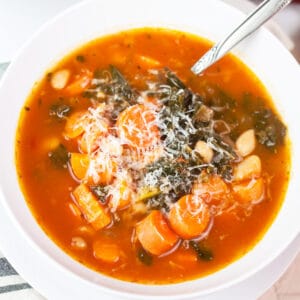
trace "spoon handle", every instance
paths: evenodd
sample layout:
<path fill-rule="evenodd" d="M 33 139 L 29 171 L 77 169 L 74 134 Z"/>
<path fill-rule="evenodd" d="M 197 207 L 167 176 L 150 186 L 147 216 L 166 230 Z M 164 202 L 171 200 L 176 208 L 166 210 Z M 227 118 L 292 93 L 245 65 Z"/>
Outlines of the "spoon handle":
<path fill-rule="evenodd" d="M 274 15 L 283 8 L 293 0 L 265 0 L 252 12 L 248 15 L 244 21 L 237 27 L 227 36 L 222 40 L 216 44 L 207 52 L 192 66 L 191 70 L 195 75 L 199 74 L 204 71 L 204 70 L 224 56 L 227 53 L 237 44 L 256 30 Z"/>

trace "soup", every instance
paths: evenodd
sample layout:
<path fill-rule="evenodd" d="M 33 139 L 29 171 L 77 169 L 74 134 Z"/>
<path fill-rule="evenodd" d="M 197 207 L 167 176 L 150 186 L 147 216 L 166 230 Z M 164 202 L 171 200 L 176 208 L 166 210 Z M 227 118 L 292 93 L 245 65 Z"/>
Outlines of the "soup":
<path fill-rule="evenodd" d="M 145 28 L 123 32 L 93 41 L 71 53 L 50 70 L 34 88 L 21 113 L 16 140 L 16 164 L 20 183 L 26 200 L 37 221 L 50 238 L 69 255 L 86 266 L 109 276 L 128 281 L 151 284 L 170 284 L 198 278 L 217 271 L 238 259 L 253 248 L 273 221 L 283 201 L 289 178 L 290 152 L 286 130 L 267 92 L 252 72 L 234 56 L 229 55 L 198 77 L 192 74 L 189 68 L 210 46 L 209 42 L 185 33 L 163 29 Z"/>

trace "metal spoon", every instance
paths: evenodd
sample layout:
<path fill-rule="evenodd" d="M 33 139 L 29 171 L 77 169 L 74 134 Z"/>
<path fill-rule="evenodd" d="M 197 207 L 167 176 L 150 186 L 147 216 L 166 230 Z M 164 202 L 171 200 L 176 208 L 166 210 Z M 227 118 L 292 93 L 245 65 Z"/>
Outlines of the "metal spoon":
<path fill-rule="evenodd" d="M 247 16 L 245 20 L 228 35 L 222 40 L 216 44 L 207 52 L 192 66 L 191 70 L 194 74 L 198 75 L 221 58 L 226 54 L 236 45 L 248 36 L 255 31 L 274 15 L 291 2 L 293 0 L 265 0 L 252 12 Z"/>

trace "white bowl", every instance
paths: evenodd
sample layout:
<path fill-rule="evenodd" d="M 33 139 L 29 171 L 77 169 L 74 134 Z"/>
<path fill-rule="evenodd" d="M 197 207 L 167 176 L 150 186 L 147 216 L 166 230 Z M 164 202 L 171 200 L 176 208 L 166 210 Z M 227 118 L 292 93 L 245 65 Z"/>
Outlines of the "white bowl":
<path fill-rule="evenodd" d="M 101 295 L 105 297 L 121 296 L 129 298 L 144 299 L 154 297 L 162 299 L 181 299 L 202 296 L 230 286 L 258 272 L 282 253 L 299 233 L 300 229 L 299 215 L 300 209 L 298 182 L 300 182 L 300 165 L 299 161 L 300 139 L 297 121 L 300 115 L 298 102 L 300 77 L 300 68 L 289 53 L 273 35 L 262 29 L 235 49 L 234 53 L 252 69 L 266 86 L 289 129 L 289 135 L 292 141 L 292 173 L 285 201 L 276 219 L 263 238 L 248 254 L 220 271 L 201 279 L 178 284 L 157 286 L 134 284 L 113 279 L 97 273 L 81 265 L 68 256 L 51 241 L 40 228 L 30 212 L 19 188 L 15 166 L 15 135 L 20 111 L 35 82 L 41 78 L 47 69 L 75 48 L 97 37 L 131 28 L 150 26 L 171 28 L 193 33 L 216 42 L 243 19 L 243 14 L 220 1 L 213 0 L 209 1 L 190 0 L 186 2 L 179 0 L 162 1 L 158 0 L 145 1 L 139 0 L 124 1 L 120 0 L 95 0 L 82 3 L 65 12 L 47 24 L 23 47 L 10 66 L 1 82 L 0 89 L 1 108 L 0 113 L 0 126 L 2 133 L 0 140 L 0 193 L 1 203 L 14 224 L 12 231 L 18 231 L 30 246 L 25 249 L 32 252 L 39 263 L 16 260 L 16 269 L 26 277 L 29 266 L 48 281 L 48 289 L 61 289 L 69 292 L 63 299 L 95 299 Z M 45 286 L 39 286 L 41 281 L 29 276 L 30 282 L 38 289 L 45 291 Z M 15 251 L 12 246 L 5 249 L 9 258 L 9 251 Z"/>

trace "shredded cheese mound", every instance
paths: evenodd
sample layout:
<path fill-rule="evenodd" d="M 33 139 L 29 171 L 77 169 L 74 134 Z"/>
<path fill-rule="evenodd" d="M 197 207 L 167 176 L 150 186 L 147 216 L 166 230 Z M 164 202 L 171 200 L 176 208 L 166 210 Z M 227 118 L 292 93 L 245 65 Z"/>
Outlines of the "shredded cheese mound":
<path fill-rule="evenodd" d="M 109 201 L 112 212 L 116 211 L 120 205 L 120 199 L 130 198 L 132 202 L 146 200 L 149 209 L 161 209 L 167 212 L 180 197 L 190 193 L 193 186 L 203 171 L 209 174 L 219 174 L 227 181 L 231 181 L 232 165 L 241 159 L 236 153 L 228 140 L 232 129 L 230 125 L 222 120 L 213 119 L 214 113 L 224 109 L 220 107 L 208 107 L 203 104 L 200 96 L 192 92 L 168 71 L 150 70 L 149 77 L 145 76 L 146 89 L 139 91 L 133 90 L 119 72 L 114 71 L 102 71 L 102 77 L 92 79 L 92 87 L 86 91 L 93 105 L 81 118 L 80 126 L 85 127 L 81 142 L 86 144 L 86 151 L 90 158 L 90 162 L 86 177 L 92 179 L 94 186 L 104 182 L 102 176 L 106 177 L 106 196 Z M 210 203 L 215 195 L 213 189 L 203 203 L 189 208 L 190 213 L 196 215 L 203 210 L 203 205 L 210 204 L 211 213 L 217 215 L 223 212 L 232 210 L 236 204 L 226 195 L 223 200 L 218 203 Z M 205 162 L 194 149 L 197 139 L 203 140 L 214 152 L 214 157 L 209 163 Z M 148 189 L 149 199 L 145 195 L 137 196 L 141 190 Z M 129 190 L 124 192 L 124 184 Z"/>

